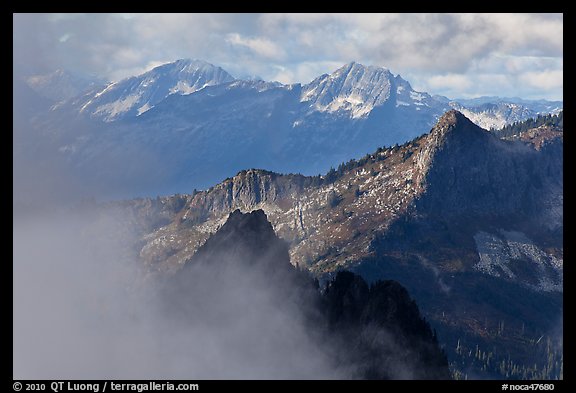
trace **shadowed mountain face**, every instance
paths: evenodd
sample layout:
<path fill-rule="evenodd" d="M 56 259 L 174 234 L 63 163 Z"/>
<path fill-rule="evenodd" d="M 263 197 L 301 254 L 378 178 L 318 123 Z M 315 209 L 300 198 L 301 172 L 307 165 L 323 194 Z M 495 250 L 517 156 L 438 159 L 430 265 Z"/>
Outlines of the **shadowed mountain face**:
<path fill-rule="evenodd" d="M 450 377 L 447 360 L 429 326 L 421 317 L 417 306 L 402 286 L 393 281 L 380 281 L 370 286 L 358 275 L 348 272 L 341 272 L 320 291 L 317 283 L 306 273 L 293 267 L 290 263 L 287 244 L 276 236 L 263 211 L 257 210 L 250 213 L 232 212 L 223 226 L 205 242 L 179 272 L 165 281 L 163 287 L 164 309 L 167 317 L 191 326 L 192 332 L 200 323 L 211 329 L 223 330 L 222 340 L 233 338 L 243 343 L 231 342 L 230 347 L 222 346 L 222 356 L 238 356 L 240 346 L 245 353 L 243 367 L 249 375 L 259 375 L 264 378 L 289 377 L 320 378 L 369 379 L 446 379 Z M 293 363 L 293 358 L 309 356 L 304 364 L 314 363 L 319 374 L 306 373 Z M 262 374 L 273 364 L 283 370 L 269 370 L 270 375 Z M 288 325 L 281 325 L 278 321 L 286 321 Z"/>
<path fill-rule="evenodd" d="M 323 283 L 331 280 L 340 269 L 353 270 L 369 282 L 392 278 L 407 288 L 417 301 L 423 313 L 436 329 L 454 367 L 462 372 L 461 376 L 499 378 L 548 378 L 561 374 L 556 343 L 561 326 L 563 274 L 563 131 L 539 127 L 504 141 L 478 127 L 456 111 L 447 112 L 429 133 L 400 146 L 379 149 L 374 153 L 347 163 L 323 177 L 278 174 L 261 170 L 246 170 L 205 191 L 189 195 L 131 201 L 124 205 L 141 228 L 144 244 L 139 255 L 151 271 L 177 271 L 226 220 L 230 211 L 264 209 L 276 233 L 288 243 L 291 262 L 309 270 Z M 548 358 L 547 351 L 555 361 L 550 367 L 540 363 Z M 486 355 L 477 357 L 476 345 Z"/>
<path fill-rule="evenodd" d="M 328 283 L 323 293 L 323 308 L 329 324 L 329 331 L 336 336 L 343 347 L 343 351 L 338 353 L 337 358 L 339 362 L 357 364 L 356 376 L 365 379 L 450 379 L 446 354 L 439 349 L 437 340 L 428 323 L 421 317 L 417 306 L 408 293 L 398 282 L 389 280 L 376 282 L 369 286 L 359 275 L 346 271 L 340 271 L 333 280 Z"/>

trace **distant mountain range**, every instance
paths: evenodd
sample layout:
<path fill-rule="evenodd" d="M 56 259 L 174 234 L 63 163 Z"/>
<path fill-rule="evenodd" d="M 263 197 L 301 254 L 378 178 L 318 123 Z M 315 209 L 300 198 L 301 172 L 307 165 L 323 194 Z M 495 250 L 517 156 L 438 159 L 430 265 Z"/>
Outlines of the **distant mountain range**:
<path fill-rule="evenodd" d="M 507 100 L 494 97 L 455 101 L 413 90 L 410 83 L 386 69 L 352 62 L 329 74 L 322 75 L 305 85 L 297 84 L 287 85 L 255 79 L 238 81 L 221 68 L 199 60 L 179 60 L 156 68 L 141 75 L 100 86 L 94 79 L 73 77 L 63 72 L 31 77 L 22 82 L 15 81 L 15 115 L 26 112 L 15 130 L 19 154 L 34 156 L 51 155 L 69 169 L 71 176 L 86 187 L 78 187 L 88 193 L 108 197 L 163 194 L 189 191 L 194 188 L 205 188 L 245 168 L 258 167 L 285 173 L 319 174 L 353 157 L 359 157 L 379 147 L 403 143 L 425 133 L 445 111 L 454 107 L 485 128 L 500 127 L 505 124 L 561 109 L 562 102 Z M 29 102 L 35 102 L 37 110 L 26 113 Z M 18 99 L 25 89 L 29 92 L 26 99 Z M 86 179 L 91 179 L 91 189 L 84 184 Z M 33 91 L 38 97 L 29 97 Z"/>

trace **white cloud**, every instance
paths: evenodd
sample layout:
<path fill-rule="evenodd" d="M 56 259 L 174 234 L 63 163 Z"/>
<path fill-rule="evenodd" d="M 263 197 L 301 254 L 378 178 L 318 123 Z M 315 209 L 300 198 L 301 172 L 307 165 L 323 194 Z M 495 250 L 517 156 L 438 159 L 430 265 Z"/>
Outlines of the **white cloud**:
<path fill-rule="evenodd" d="M 546 71 L 541 71 L 527 72 L 520 75 L 519 78 L 520 81 L 526 83 L 530 86 L 535 88 L 548 90 L 550 89 L 563 88 L 563 70 L 548 70 Z"/>
<path fill-rule="evenodd" d="M 544 56 L 562 56 L 563 52 L 563 14 L 536 14 L 514 13 L 512 14 L 483 14 L 483 18 L 489 26 L 495 37 L 499 37 L 500 41 L 499 50 L 505 50 L 512 54 L 530 54 Z"/>
<path fill-rule="evenodd" d="M 388 67 L 394 73 L 413 75 L 418 84 L 452 89 L 459 97 L 471 92 L 463 89 L 479 86 L 482 75 L 504 75 L 510 81 L 504 94 L 519 96 L 536 93 L 535 88 L 549 81 L 555 88 L 543 91 L 548 96 L 562 97 L 562 84 L 557 82 L 562 72 L 563 46 L 563 14 L 339 14 L 319 13 L 312 14 L 30 14 L 14 16 L 14 68 L 26 72 L 31 68 L 47 70 L 62 68 L 99 74 L 114 78 L 127 76 L 136 70 L 143 70 L 153 62 L 166 62 L 181 58 L 198 58 L 222 66 L 234 75 L 258 75 L 265 79 L 276 79 L 286 83 L 305 82 L 320 74 L 330 72 L 351 61 Z M 63 43 L 58 40 L 65 36 L 69 38 Z M 423 79 L 437 77 L 428 82 Z"/>
<path fill-rule="evenodd" d="M 442 75 L 430 77 L 428 81 L 428 86 L 433 90 L 444 90 L 448 89 L 453 90 L 464 90 L 469 89 L 472 85 L 470 79 L 463 75 L 459 74 L 448 74 L 446 75 Z"/>
<path fill-rule="evenodd" d="M 67 34 L 69 33 L 63 35 L 59 38 L 59 42 L 63 43 L 67 41 L 71 36 L 71 34 Z"/>
<path fill-rule="evenodd" d="M 274 66 L 276 73 L 272 75 L 272 80 L 287 84 L 297 82 L 304 84 L 310 82 L 327 71 L 325 70 L 333 71 L 339 68 L 343 65 L 341 62 L 323 61 L 317 62 L 302 62 L 293 67 L 289 68 L 278 65 Z"/>
<path fill-rule="evenodd" d="M 285 51 L 279 46 L 270 40 L 265 38 L 246 38 L 237 33 L 231 33 L 226 36 L 226 41 L 235 45 L 243 46 L 248 48 L 255 54 L 273 60 L 283 60 L 286 56 Z"/>

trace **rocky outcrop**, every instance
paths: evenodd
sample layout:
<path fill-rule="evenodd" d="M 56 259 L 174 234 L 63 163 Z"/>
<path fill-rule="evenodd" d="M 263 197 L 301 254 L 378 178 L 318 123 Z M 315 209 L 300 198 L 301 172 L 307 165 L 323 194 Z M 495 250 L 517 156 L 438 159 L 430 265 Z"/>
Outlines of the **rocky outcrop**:
<path fill-rule="evenodd" d="M 405 288 L 395 281 L 379 281 L 369 286 L 359 275 L 342 270 L 326 287 L 323 293 L 323 302 L 331 331 L 345 344 L 345 356 L 357 364 L 357 373 L 366 379 L 394 379 L 400 376 L 404 379 L 450 379 L 446 355 L 439 349 L 437 340 L 429 325 L 420 315 L 417 305 L 410 297 Z M 345 362 L 346 358 L 339 361 Z"/>
<path fill-rule="evenodd" d="M 182 220 L 191 223 L 200 223 L 208 219 L 236 209 L 251 210 L 260 205 L 266 205 L 290 206 L 303 192 L 305 187 L 311 183 L 310 178 L 300 175 L 281 175 L 269 171 L 252 169 L 239 172 L 236 176 L 225 180 L 208 191 L 197 194 L 187 207 L 186 213 L 182 216 Z"/>
<path fill-rule="evenodd" d="M 331 366 L 340 378 L 365 379 L 450 379 L 446 357 L 428 323 L 423 320 L 415 303 L 401 285 L 393 281 L 381 281 L 370 286 L 359 276 L 350 272 L 341 272 L 320 291 L 318 284 L 305 272 L 290 265 L 287 244 L 276 236 L 264 212 L 259 210 L 244 214 L 237 210 L 230 214 L 225 224 L 202 245 L 179 273 L 165 279 L 162 292 L 163 309 L 167 316 L 194 325 L 194 321 L 208 321 L 212 329 L 226 329 L 221 324 L 228 320 L 233 326 L 236 309 L 231 312 L 222 302 L 236 303 L 234 297 L 254 298 L 257 304 L 247 304 L 246 313 L 254 313 L 249 308 L 258 306 L 262 298 L 270 298 L 275 307 L 258 314 L 264 329 L 289 311 L 293 320 L 306 326 L 310 340 L 331 359 Z M 256 340 L 253 345 L 275 346 L 274 339 L 276 332 L 261 332 L 263 342 Z M 198 287 L 203 288 L 203 298 L 212 299 L 206 304 L 198 305 Z M 244 364 L 260 367 L 259 362 L 246 355 Z M 210 303 L 216 304 L 220 312 L 216 317 Z M 302 345 L 294 341 L 293 346 Z M 284 341 L 279 335 L 276 340 Z"/>

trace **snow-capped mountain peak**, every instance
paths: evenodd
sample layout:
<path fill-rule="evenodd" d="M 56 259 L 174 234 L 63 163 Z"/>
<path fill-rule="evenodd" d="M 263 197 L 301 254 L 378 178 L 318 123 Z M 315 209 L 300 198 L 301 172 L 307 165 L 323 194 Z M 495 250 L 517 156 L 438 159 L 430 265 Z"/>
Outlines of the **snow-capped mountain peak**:
<path fill-rule="evenodd" d="M 386 102 L 390 98 L 391 84 L 393 76 L 388 69 L 374 66 L 366 66 L 352 61 L 330 74 L 322 75 L 303 87 L 301 97 L 301 102 L 309 102 L 312 108 L 319 111 L 330 113 L 340 111 L 350 112 L 352 118 L 359 118 L 367 116 L 373 108 Z"/>
<path fill-rule="evenodd" d="M 352 61 L 330 74 L 322 75 L 303 87 L 301 97 L 301 102 L 309 102 L 312 110 L 331 113 L 338 112 L 349 114 L 354 119 L 366 117 L 377 107 L 390 103 L 396 107 L 406 106 L 412 107 L 418 112 L 424 107 L 438 107 L 439 103 L 435 102 L 429 94 L 415 91 L 410 84 L 399 75 L 394 76 L 387 68 L 375 66 L 366 66 Z"/>
<path fill-rule="evenodd" d="M 170 90 L 175 93 L 188 94 L 201 89 L 207 86 L 234 81 L 235 78 L 233 77 L 220 67 L 215 66 L 202 60 L 190 59 L 181 59 L 171 63 L 162 65 L 152 70 L 154 76 L 165 74 L 173 79 L 178 83 Z M 182 86 L 181 90 L 178 86 Z"/>
<path fill-rule="evenodd" d="M 132 77 L 110 84 L 93 95 L 80 98 L 75 104 L 79 106 L 81 112 L 88 113 L 92 116 L 107 121 L 112 121 L 127 115 L 140 115 L 152 108 L 166 97 L 173 94 L 185 95 L 193 93 L 206 87 L 234 81 L 235 79 L 223 69 L 201 60 L 182 59 L 171 63 L 164 64 L 138 76 Z"/>

